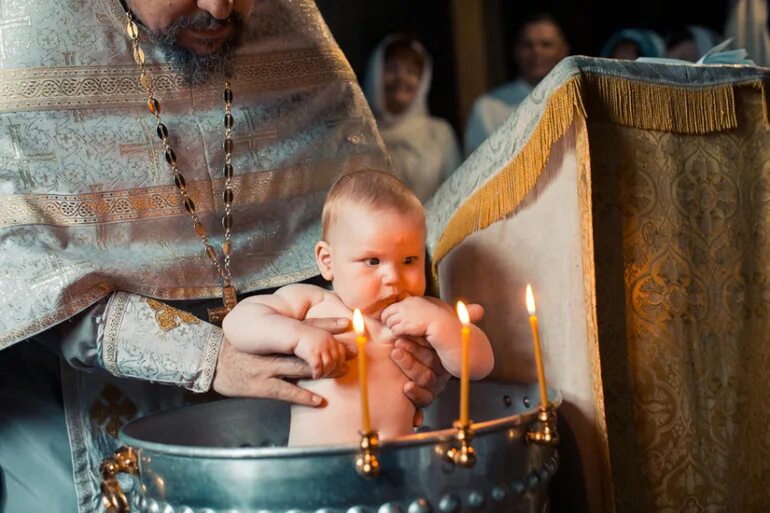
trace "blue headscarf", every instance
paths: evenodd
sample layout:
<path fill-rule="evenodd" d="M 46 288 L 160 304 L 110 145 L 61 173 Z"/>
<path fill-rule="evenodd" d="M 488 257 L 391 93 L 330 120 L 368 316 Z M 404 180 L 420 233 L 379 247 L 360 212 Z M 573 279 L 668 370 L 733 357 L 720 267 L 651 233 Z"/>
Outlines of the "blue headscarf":
<path fill-rule="evenodd" d="M 637 45 L 639 49 L 639 57 L 661 57 L 665 55 L 665 43 L 661 36 L 651 30 L 637 29 L 624 29 L 613 34 L 603 47 L 600 53 L 600 57 L 610 57 L 618 44 L 623 41 L 629 41 Z"/>

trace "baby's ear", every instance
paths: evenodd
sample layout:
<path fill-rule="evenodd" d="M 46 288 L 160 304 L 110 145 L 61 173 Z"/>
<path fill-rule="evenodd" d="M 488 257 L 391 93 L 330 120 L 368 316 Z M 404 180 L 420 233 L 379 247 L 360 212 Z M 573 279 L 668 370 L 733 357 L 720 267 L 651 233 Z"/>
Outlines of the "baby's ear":
<path fill-rule="evenodd" d="M 333 277 L 332 266 L 332 251 L 328 244 L 323 240 L 316 243 L 315 250 L 316 262 L 322 277 L 328 281 L 332 281 Z"/>

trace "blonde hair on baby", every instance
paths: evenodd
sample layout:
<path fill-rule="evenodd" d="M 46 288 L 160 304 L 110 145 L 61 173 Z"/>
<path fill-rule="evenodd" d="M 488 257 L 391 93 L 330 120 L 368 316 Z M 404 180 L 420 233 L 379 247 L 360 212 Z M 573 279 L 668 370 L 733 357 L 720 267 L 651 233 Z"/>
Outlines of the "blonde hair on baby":
<path fill-rule="evenodd" d="M 331 188 L 324 204 L 322 216 L 322 236 L 325 241 L 330 228 L 336 222 L 338 213 L 343 206 L 358 205 L 375 210 L 392 210 L 402 214 L 412 214 L 424 217 L 424 210 L 422 204 L 415 194 L 399 179 L 392 174 L 381 171 L 368 169 L 354 172 L 341 176 Z"/>

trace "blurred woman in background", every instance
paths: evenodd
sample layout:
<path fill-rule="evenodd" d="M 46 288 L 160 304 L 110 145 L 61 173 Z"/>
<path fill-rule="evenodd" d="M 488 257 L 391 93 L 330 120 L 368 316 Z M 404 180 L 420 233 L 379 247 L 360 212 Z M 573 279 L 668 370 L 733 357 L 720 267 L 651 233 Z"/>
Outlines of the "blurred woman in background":
<path fill-rule="evenodd" d="M 431 57 L 420 42 L 405 36 L 395 35 L 386 37 L 375 49 L 371 57 L 365 83 L 365 93 L 377 121 L 380 133 L 389 152 L 396 172 L 423 202 L 429 199 L 440 185 L 462 162 L 458 142 L 450 125 L 445 120 L 428 115 L 427 98 L 431 83 L 432 67 Z"/>

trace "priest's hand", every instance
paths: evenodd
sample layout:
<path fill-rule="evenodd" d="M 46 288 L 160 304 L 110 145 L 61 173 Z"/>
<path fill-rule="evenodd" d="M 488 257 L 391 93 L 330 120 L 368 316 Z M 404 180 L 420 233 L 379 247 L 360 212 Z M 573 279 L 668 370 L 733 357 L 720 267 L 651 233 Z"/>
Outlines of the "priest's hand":
<path fill-rule="evenodd" d="M 296 356 L 286 355 L 257 355 L 241 352 L 229 343 L 227 339 L 223 339 L 211 388 L 219 394 L 230 397 L 252 397 L 276 399 L 309 406 L 321 406 L 325 400 L 321 397 L 286 380 L 292 379 L 310 379 L 313 371 L 306 362 Z M 349 319 L 322 318 L 320 319 L 309 319 L 303 322 L 335 335 L 349 330 Z"/>
<path fill-rule="evenodd" d="M 404 385 L 404 393 L 414 404 L 417 409 L 413 423 L 415 427 L 419 427 L 423 421 L 422 408 L 427 407 L 445 387 L 450 375 L 443 367 L 435 350 L 425 342 L 421 343 L 410 339 L 403 338 L 396 340 L 394 349 L 391 353 L 391 359 L 410 380 Z M 468 309 L 471 322 L 476 322 L 484 316 L 484 309 L 480 305 L 470 304 Z"/>

